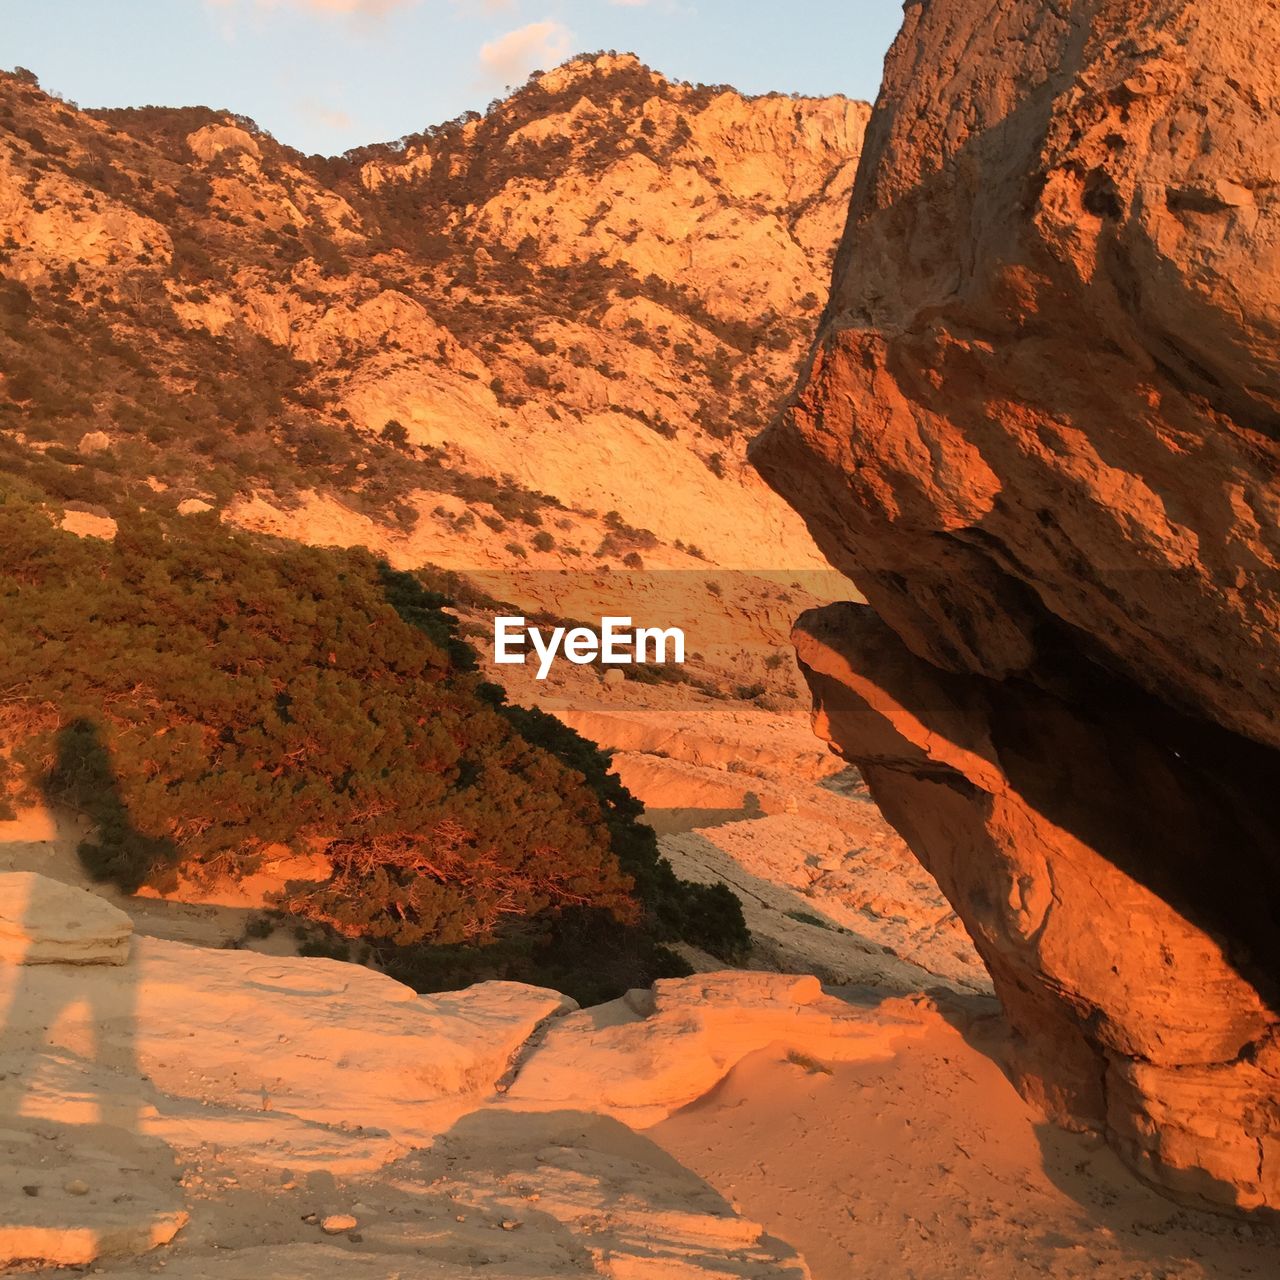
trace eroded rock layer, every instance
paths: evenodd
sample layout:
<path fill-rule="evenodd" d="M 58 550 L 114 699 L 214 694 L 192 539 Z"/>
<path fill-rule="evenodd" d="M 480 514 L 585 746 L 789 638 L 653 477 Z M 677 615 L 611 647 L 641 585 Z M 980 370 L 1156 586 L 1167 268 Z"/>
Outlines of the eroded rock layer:
<path fill-rule="evenodd" d="M 27 904 L 10 913 L 24 947 L 0 950 L 0 1274 L 96 1265 L 130 1277 L 163 1271 L 186 1277 L 461 1277 L 479 1274 L 536 1280 L 588 1277 L 677 1280 L 809 1280 L 804 1261 L 641 1134 L 716 1087 L 739 1064 L 763 1051 L 813 1070 L 889 1061 L 939 1020 L 923 999 L 857 1003 L 824 993 L 816 978 L 734 971 L 666 981 L 587 1011 L 557 992 L 501 981 L 426 997 L 358 964 L 191 946 L 120 930 L 126 951 L 87 959 L 83 947 L 67 951 L 67 919 L 104 920 L 113 909 L 90 893 L 27 873 L 0 874 L 0 900 Z M 135 1261 L 164 1245 L 162 1258 Z"/>
<path fill-rule="evenodd" d="M 1272 4 L 1174 0 L 1139 3 L 936 0 L 909 4 L 871 125 L 822 337 L 794 407 L 755 447 L 756 464 L 803 513 L 824 551 L 859 583 L 873 609 L 840 606 L 802 619 L 798 643 L 818 700 L 818 729 L 865 771 L 875 797 L 937 878 L 971 932 L 1025 1045 L 1020 1082 L 1058 1118 L 1104 1130 L 1133 1165 L 1167 1188 L 1229 1206 L 1280 1208 L 1280 1054 L 1275 956 L 1280 934 L 1280 592 L 1280 381 L 1276 377 L 1280 139 L 1275 59 L 1280 13 Z"/>

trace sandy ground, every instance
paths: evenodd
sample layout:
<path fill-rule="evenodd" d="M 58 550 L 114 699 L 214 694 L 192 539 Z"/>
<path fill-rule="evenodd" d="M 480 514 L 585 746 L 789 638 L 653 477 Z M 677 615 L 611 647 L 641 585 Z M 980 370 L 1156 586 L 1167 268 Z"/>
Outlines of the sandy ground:
<path fill-rule="evenodd" d="M 766 1052 L 745 1061 L 712 1093 L 648 1132 L 648 1136 L 749 1216 L 797 1247 L 817 1280 L 1019 1280 L 1030 1275 L 1103 1280 L 1239 1280 L 1280 1275 L 1280 1232 L 1181 1208 L 1140 1184 L 1102 1144 L 1039 1123 L 989 1055 L 999 1050 L 1000 1019 L 981 1020 L 969 1038 L 940 1018 L 924 1039 L 907 1045 L 887 1064 L 800 1066 Z"/>

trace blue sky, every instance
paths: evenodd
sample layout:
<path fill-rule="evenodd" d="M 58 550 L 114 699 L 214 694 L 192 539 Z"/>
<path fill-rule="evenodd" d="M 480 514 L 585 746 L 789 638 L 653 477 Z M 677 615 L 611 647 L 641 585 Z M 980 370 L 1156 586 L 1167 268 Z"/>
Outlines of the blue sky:
<path fill-rule="evenodd" d="M 841 93 L 873 100 L 879 83 L 883 57 L 902 20 L 899 0 L 0 0 L 0 67 L 27 66 L 48 89 L 87 106 L 200 104 L 244 112 L 282 140 L 307 152 L 335 153 L 363 143 L 388 140 L 484 105 L 535 68 L 547 68 L 572 53 L 611 48 L 635 52 L 656 69 L 676 78 L 733 85 L 747 92 Z"/>

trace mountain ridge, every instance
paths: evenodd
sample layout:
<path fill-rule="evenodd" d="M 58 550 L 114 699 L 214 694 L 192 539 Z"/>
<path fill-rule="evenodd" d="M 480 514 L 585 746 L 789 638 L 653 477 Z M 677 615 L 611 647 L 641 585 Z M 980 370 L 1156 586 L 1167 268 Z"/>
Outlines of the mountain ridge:
<path fill-rule="evenodd" d="M 826 568 L 803 526 L 744 463 L 745 441 L 780 408 L 815 328 L 869 109 L 845 99 L 756 98 L 668 81 L 630 57 L 574 58 L 490 107 L 406 140 L 328 160 L 303 157 L 238 117 L 198 108 L 77 111 L 18 74 L 0 81 L 0 209 L 11 232 L 0 255 L 0 362 L 6 465 L 65 501 L 110 509 L 112 490 L 144 505 L 203 501 L 234 523 L 341 542 L 346 516 L 311 515 L 337 505 L 369 519 L 357 536 L 404 562 L 444 557 L 452 567 L 578 567 L 585 556 L 619 569 L 630 556 L 652 567 Z M 750 519 L 759 533 L 745 551 L 739 526 Z"/>

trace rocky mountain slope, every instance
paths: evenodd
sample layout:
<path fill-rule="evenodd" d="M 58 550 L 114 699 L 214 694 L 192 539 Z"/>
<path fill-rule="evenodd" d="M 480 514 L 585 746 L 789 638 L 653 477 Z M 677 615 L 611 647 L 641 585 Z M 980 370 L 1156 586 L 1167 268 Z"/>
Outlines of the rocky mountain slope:
<path fill-rule="evenodd" d="M 29 496 L 65 507 L 64 528 L 111 540 L 121 511 L 134 504 L 185 517 L 209 509 L 225 523 L 312 544 L 367 544 L 401 568 L 465 568 L 469 579 L 429 578 L 463 606 L 463 632 L 484 651 L 496 602 L 562 619 L 628 614 L 688 629 L 691 662 L 664 685 L 633 681 L 609 690 L 596 669 L 569 685 L 536 686 L 504 668 L 488 674 L 576 723 L 570 707 L 603 704 L 672 724 L 724 719 L 726 704 L 750 702 L 749 727 L 703 777 L 679 777 L 664 733 L 631 746 L 626 781 L 650 806 L 695 809 L 714 792 L 732 817 L 772 820 L 737 845 L 760 909 L 754 963 L 819 970 L 842 982 L 893 969 L 901 987 L 931 980 L 915 963 L 962 984 L 985 982 L 950 910 L 864 796 L 848 804 L 777 762 L 759 778 L 748 754 L 808 735 L 787 635 L 797 611 L 829 594 L 822 559 L 799 520 L 743 463 L 745 440 L 781 402 L 815 325 L 870 109 L 841 99 L 745 98 L 731 90 L 670 83 L 627 56 L 576 59 L 477 116 L 332 160 L 294 154 L 240 118 L 198 109 L 88 113 L 44 95 L 28 74 L 0 77 L 0 371 L 0 469 Z M 212 886 L 183 875 L 165 893 L 272 906 L 286 866 L 311 879 L 327 870 L 312 846 L 284 857 L 270 844 L 263 869 L 240 865 Z M 717 817 L 689 812 L 664 849 L 695 882 L 722 880 L 732 859 L 698 828 Z M 189 827 L 163 804 L 142 822 L 158 838 Z M 842 817 L 808 829 L 794 807 L 838 809 Z M 832 918 L 810 898 L 813 878 L 830 885 Z M 262 845 L 277 816 L 243 813 Z M 611 749 L 625 745 L 588 712 L 589 730 Z M 0 756 L 20 744 L 0 733 Z M 154 740 L 167 762 L 173 737 Z"/>
<path fill-rule="evenodd" d="M 732 90 L 671 83 L 626 55 L 575 59 L 489 108 L 407 139 L 332 159 L 297 155 L 241 118 L 197 108 L 85 112 L 42 93 L 28 73 L 0 78 L 0 465 L 65 502 L 110 511 L 122 501 L 166 508 L 206 503 L 242 525 L 317 542 L 366 542 L 415 565 L 581 567 L 585 564 L 794 569 L 826 568 L 799 520 L 743 462 L 744 443 L 782 403 L 816 324 L 870 109 L 843 99 L 745 98 Z"/>
<path fill-rule="evenodd" d="M 803 619 L 798 636 L 826 735 L 863 768 L 877 801 L 935 874 L 972 934 L 1022 1041 L 1018 1069 L 1025 1090 L 1068 1123 L 1103 1131 L 1134 1168 L 1175 1193 L 1238 1208 L 1280 1207 L 1280 994 L 1273 960 L 1280 940 L 1280 627 L 1276 254 L 1280 19 L 1273 4 L 1175 0 L 1132 6 L 939 0 L 910 4 L 872 123 L 822 338 L 796 405 L 754 455 L 770 480 L 802 510 L 824 551 L 855 578 L 875 610 L 841 605 Z"/>

